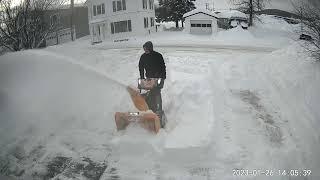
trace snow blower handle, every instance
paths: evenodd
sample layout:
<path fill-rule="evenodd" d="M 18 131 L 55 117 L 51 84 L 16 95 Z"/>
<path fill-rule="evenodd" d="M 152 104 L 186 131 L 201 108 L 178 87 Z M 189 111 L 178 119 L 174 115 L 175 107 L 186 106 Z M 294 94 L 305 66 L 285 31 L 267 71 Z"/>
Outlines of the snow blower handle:
<path fill-rule="evenodd" d="M 146 90 L 150 90 L 155 88 L 159 88 L 162 89 L 163 87 L 163 79 L 161 78 L 151 78 L 143 79 L 139 78 L 138 81 L 138 89 L 140 89 L 140 94 L 142 89 Z"/>

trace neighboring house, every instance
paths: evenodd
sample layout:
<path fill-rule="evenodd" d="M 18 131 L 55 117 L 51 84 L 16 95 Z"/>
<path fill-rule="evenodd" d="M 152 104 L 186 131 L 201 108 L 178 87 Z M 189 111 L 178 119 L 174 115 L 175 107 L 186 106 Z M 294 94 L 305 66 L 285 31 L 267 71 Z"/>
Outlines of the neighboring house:
<path fill-rule="evenodd" d="M 219 28 L 227 29 L 236 27 L 240 25 L 245 29 L 249 28 L 248 27 L 248 18 L 246 14 L 241 12 L 237 10 L 226 10 L 222 11 L 216 11 L 214 12 L 219 18 L 218 24 Z"/>
<path fill-rule="evenodd" d="M 206 35 L 211 34 L 217 32 L 218 27 L 217 20 L 218 22 L 218 18 L 217 15 L 212 12 L 213 11 L 199 9 L 195 9 L 183 15 L 183 17 L 185 20 L 185 31 L 190 33 L 193 34 L 197 34 Z"/>
<path fill-rule="evenodd" d="M 130 37 L 140 35 L 146 35 L 152 33 L 156 31 L 155 23 L 155 19 L 154 0 L 89 0 L 86 2 L 88 9 L 89 24 L 90 34 L 92 38 L 92 43 L 100 42 L 106 40 L 113 40 L 118 41 L 124 40 Z"/>
<path fill-rule="evenodd" d="M 46 20 L 51 26 L 55 27 L 53 31 L 54 32 L 49 33 L 46 39 L 46 46 L 49 46 L 64 43 L 72 40 L 71 29 L 71 12 L 70 7 L 69 5 L 53 10 L 49 10 L 45 12 L 45 16 Z M 73 23 L 74 39 L 80 38 L 84 36 L 89 35 L 88 14 L 88 10 L 86 6 L 82 4 L 75 4 L 73 12 Z"/>
<path fill-rule="evenodd" d="M 302 21 L 298 19 L 302 18 L 298 15 L 290 12 L 289 12 L 277 9 L 267 9 L 263 10 L 256 13 L 260 15 L 263 14 L 268 15 L 272 15 L 277 18 L 282 19 L 283 19 L 289 23 L 292 24 L 297 24 L 301 22 Z"/>

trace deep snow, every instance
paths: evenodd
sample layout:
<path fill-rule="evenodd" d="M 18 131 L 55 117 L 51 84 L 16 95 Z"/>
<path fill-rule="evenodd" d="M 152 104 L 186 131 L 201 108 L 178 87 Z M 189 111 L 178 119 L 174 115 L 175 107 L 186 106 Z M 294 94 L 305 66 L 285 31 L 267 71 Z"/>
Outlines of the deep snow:
<path fill-rule="evenodd" d="M 319 139 L 320 115 L 318 108 L 320 100 L 320 68 L 319 63 L 310 58 L 299 44 L 293 40 L 298 36 L 293 30 L 298 26 L 292 26 L 268 16 L 263 16 L 264 24 L 259 24 L 247 31 L 236 29 L 221 31 L 212 37 L 187 35 L 182 32 L 163 32 L 147 37 L 136 37 L 121 43 L 107 42 L 90 46 L 88 37 L 78 41 L 44 49 L 10 53 L 0 57 L 0 174 L 25 179 L 172 179 L 319 179 L 320 153 Z M 165 58 L 168 74 L 163 93 L 164 109 L 169 120 L 167 128 L 160 131 L 159 135 L 153 135 L 133 125 L 124 132 L 115 132 L 114 111 L 135 111 L 124 85 L 135 85 L 138 74 L 137 66 L 142 43 L 150 38 L 155 44 L 156 50 L 162 53 Z M 265 173 L 258 176 L 234 176 L 234 170 L 273 170 L 273 177 L 268 177 Z M 295 170 L 312 170 L 310 177 L 278 176 L 278 170 Z"/>

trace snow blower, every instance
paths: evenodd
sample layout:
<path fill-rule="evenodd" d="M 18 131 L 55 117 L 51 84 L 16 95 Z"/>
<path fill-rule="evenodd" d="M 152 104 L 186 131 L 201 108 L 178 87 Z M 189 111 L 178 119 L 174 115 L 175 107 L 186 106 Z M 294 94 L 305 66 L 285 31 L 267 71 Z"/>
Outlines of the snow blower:
<path fill-rule="evenodd" d="M 149 78 L 147 79 L 138 79 L 138 89 L 128 86 L 127 90 L 129 93 L 134 104 L 138 111 L 134 112 L 116 112 L 115 117 L 116 126 L 118 131 L 123 130 L 131 123 L 137 123 L 142 127 L 152 132 L 157 133 L 159 132 L 159 129 L 164 127 L 166 122 L 166 117 L 162 109 L 162 102 L 161 97 L 160 90 L 163 86 L 163 80 L 160 78 Z"/>

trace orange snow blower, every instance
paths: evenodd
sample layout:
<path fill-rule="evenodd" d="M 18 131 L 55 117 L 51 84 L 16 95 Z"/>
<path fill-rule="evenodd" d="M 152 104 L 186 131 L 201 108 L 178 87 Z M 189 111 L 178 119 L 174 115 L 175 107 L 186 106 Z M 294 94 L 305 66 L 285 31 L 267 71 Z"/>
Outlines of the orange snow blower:
<path fill-rule="evenodd" d="M 154 133 L 158 133 L 160 128 L 165 126 L 166 118 L 164 113 L 162 110 L 162 106 L 160 90 L 163 86 L 163 80 L 158 78 L 150 78 L 148 79 L 138 79 L 138 89 L 133 88 L 128 86 L 127 89 L 134 104 L 138 111 L 134 112 L 116 112 L 115 117 L 116 126 L 118 131 L 123 130 L 131 123 L 138 123 L 142 127 Z M 143 89 L 147 93 L 141 93 Z"/>

